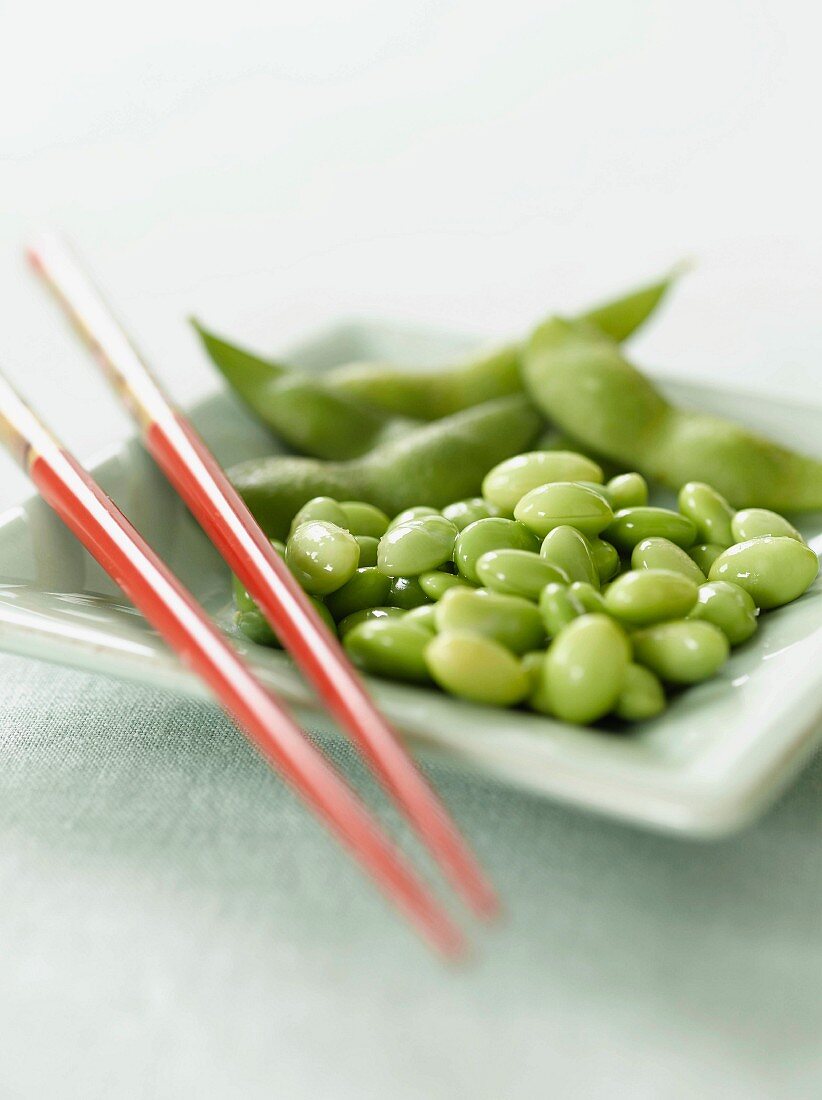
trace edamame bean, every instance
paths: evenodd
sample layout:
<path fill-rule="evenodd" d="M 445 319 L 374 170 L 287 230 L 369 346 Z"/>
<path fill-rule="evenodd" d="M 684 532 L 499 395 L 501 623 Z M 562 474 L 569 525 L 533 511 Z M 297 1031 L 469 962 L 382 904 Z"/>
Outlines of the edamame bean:
<path fill-rule="evenodd" d="M 711 678 L 728 658 L 729 644 L 724 632 L 710 622 L 690 619 L 656 624 L 635 632 L 632 636 L 633 647 L 636 661 L 649 668 L 664 681 L 676 684 L 692 684 Z"/>
<path fill-rule="evenodd" d="M 376 621 L 391 618 L 401 618 L 408 614 L 404 609 L 390 606 L 368 608 L 355 612 L 341 620 L 337 625 L 337 629 L 340 639 L 344 638 L 347 633 L 360 623 Z"/>
<path fill-rule="evenodd" d="M 817 556 L 806 544 L 784 536 L 768 536 L 749 540 L 732 546 L 716 559 L 709 572 L 709 581 L 731 581 L 749 593 L 760 608 L 769 609 L 788 603 L 802 595 L 816 578 L 819 568 Z"/>
<path fill-rule="evenodd" d="M 583 613 L 608 613 L 603 595 L 599 590 L 587 582 L 573 582 L 568 588 L 569 596 L 583 609 Z"/>
<path fill-rule="evenodd" d="M 446 506 L 442 511 L 443 516 L 453 523 L 459 532 L 470 524 L 480 519 L 493 517 L 499 515 L 499 509 L 482 498 L 477 497 L 453 503 Z"/>
<path fill-rule="evenodd" d="M 716 559 L 723 552 L 725 548 L 717 544 L 709 543 L 698 543 L 691 547 L 685 552 L 690 559 L 697 565 L 706 578 L 711 566 Z"/>
<path fill-rule="evenodd" d="M 435 514 L 410 520 L 392 527 L 381 537 L 378 548 L 378 568 L 388 576 L 414 576 L 433 570 L 451 559 L 457 534 L 456 527 L 441 515 Z"/>
<path fill-rule="evenodd" d="M 554 582 L 567 583 L 568 577 L 560 568 L 541 558 L 536 552 L 509 549 L 487 551 L 477 562 L 476 567 L 479 578 L 484 585 L 498 592 L 522 597 L 536 601 L 546 584 Z"/>
<path fill-rule="evenodd" d="M 524 699 L 529 689 L 528 678 L 519 660 L 508 650 L 491 639 L 477 633 L 453 631 L 439 634 L 429 641 L 425 654 L 428 669 L 432 678 L 443 690 L 466 700 L 492 706 L 513 706 Z"/>
<path fill-rule="evenodd" d="M 599 577 L 600 584 L 607 582 L 618 573 L 620 566 L 620 559 L 616 548 L 610 543 L 598 537 L 588 539 L 590 552 Z"/>
<path fill-rule="evenodd" d="M 343 640 L 345 649 L 354 664 L 365 672 L 382 677 L 420 683 L 430 679 L 424 655 L 425 650 L 432 638 L 431 632 L 425 626 L 406 621 L 407 617 L 399 618 L 388 617 L 360 623 L 347 631 Z"/>
<path fill-rule="evenodd" d="M 547 696 L 553 713 L 565 721 L 582 724 L 596 721 L 613 709 L 623 690 L 631 651 L 627 637 L 619 625 L 606 615 L 590 614 L 576 619 L 563 629 L 551 645 L 546 658 L 546 680 Z"/>
<path fill-rule="evenodd" d="M 359 558 L 359 546 L 351 534 L 333 523 L 324 521 L 311 521 L 298 526 L 286 543 L 286 562 L 303 588 L 311 595 L 326 595 L 338 589 L 352 577 L 358 566 Z"/>
<path fill-rule="evenodd" d="M 353 535 L 360 549 L 359 567 L 377 566 L 378 537 L 363 535 Z"/>
<path fill-rule="evenodd" d="M 568 577 L 569 581 L 584 581 L 596 586 L 599 582 L 599 575 L 593 558 L 588 540 L 575 528 L 568 526 L 560 526 L 549 532 L 542 543 L 540 551 L 541 558 L 557 568 Z"/>
<path fill-rule="evenodd" d="M 550 701 L 548 697 L 545 672 L 545 662 L 548 652 L 542 649 L 524 654 L 521 660 L 521 665 L 528 679 L 529 685 L 527 703 L 530 708 L 542 714 L 551 714 Z"/>
<path fill-rule="evenodd" d="M 646 538 L 659 537 L 665 538 L 681 547 L 686 548 L 696 542 L 696 529 L 694 524 L 689 518 L 671 510 L 649 506 L 639 506 L 620 510 L 605 531 L 605 537 L 619 549 L 626 552 L 630 551 Z"/>
<path fill-rule="evenodd" d="M 604 598 L 608 612 L 621 621 L 636 626 L 641 626 L 684 617 L 695 605 L 698 595 L 698 589 L 694 581 L 680 572 L 660 569 L 641 569 L 630 571 L 617 578 L 606 590 Z"/>
<path fill-rule="evenodd" d="M 391 519 L 386 530 L 390 530 L 395 527 L 410 521 L 422 518 L 441 514 L 436 509 L 426 506 L 413 506 L 402 511 Z"/>
<path fill-rule="evenodd" d="M 586 610 L 578 600 L 571 595 L 569 587 L 559 583 L 552 583 L 545 586 L 540 596 L 538 607 L 546 633 L 549 639 L 554 638 L 574 619 L 586 613 Z"/>
<path fill-rule="evenodd" d="M 606 485 L 609 495 L 612 508 L 615 512 L 627 508 L 647 505 L 648 499 L 648 486 L 643 476 L 635 471 L 615 476 L 608 481 Z"/>
<path fill-rule="evenodd" d="M 574 482 L 554 482 L 534 489 L 524 495 L 514 507 L 514 518 L 523 523 L 542 538 L 557 526 L 570 526 L 589 536 L 598 536 L 614 519 L 610 506 L 598 492 Z"/>
<path fill-rule="evenodd" d="M 701 542 L 712 543 L 727 547 L 736 542 L 732 530 L 732 522 L 735 513 L 725 498 L 709 485 L 703 482 L 691 481 L 683 485 L 678 495 L 678 506 L 681 513 L 691 519 L 696 528 L 697 537 Z"/>
<path fill-rule="evenodd" d="M 792 538 L 800 542 L 805 542 L 798 530 L 786 519 L 777 513 L 767 509 L 755 508 L 748 508 L 736 513 L 732 523 L 733 542 L 737 543 L 747 541 L 753 538 L 771 536 Z"/>
<path fill-rule="evenodd" d="M 698 593 L 698 601 L 687 617 L 713 623 L 724 632 L 731 646 L 737 646 L 751 637 L 756 630 L 758 612 L 753 599 L 749 593 L 734 583 L 722 581 L 713 581 L 700 586 Z"/>
<path fill-rule="evenodd" d="M 627 665 L 624 685 L 614 709 L 615 716 L 627 721 L 640 721 L 649 719 L 664 711 L 666 704 L 664 689 L 656 675 L 644 666 L 632 662 Z"/>
<path fill-rule="evenodd" d="M 435 617 L 437 630 L 441 632 L 458 631 L 476 632 L 493 639 L 513 652 L 519 654 L 538 648 L 544 641 L 545 633 L 539 611 L 533 603 L 520 597 L 502 594 L 485 589 L 453 588 L 436 604 Z"/>
<path fill-rule="evenodd" d="M 292 535 L 300 525 L 313 521 L 325 521 L 343 529 L 347 529 L 347 518 L 346 514 L 337 501 L 327 496 L 317 496 L 306 502 L 299 510 L 293 518 L 290 529 Z"/>
<path fill-rule="evenodd" d="M 410 610 L 414 608 L 431 602 L 416 577 L 397 577 L 392 580 L 389 592 L 388 603 L 404 610 Z"/>
<path fill-rule="evenodd" d="M 435 616 L 436 608 L 435 604 L 426 604 L 417 607 L 405 612 L 405 620 L 424 627 L 432 634 L 436 633 L 437 628 Z"/>
<path fill-rule="evenodd" d="M 326 605 L 333 618 L 338 621 L 360 610 L 385 604 L 390 591 L 391 579 L 374 567 L 358 568 L 350 579 L 338 589 L 326 596 Z"/>
<path fill-rule="evenodd" d="M 666 538 L 652 537 L 641 541 L 632 551 L 631 562 L 633 569 L 663 569 L 678 572 L 691 579 L 697 585 L 705 582 L 706 576 L 699 566 L 686 551 Z"/>
<path fill-rule="evenodd" d="M 418 580 L 423 592 L 432 600 L 440 600 L 449 589 L 456 587 L 473 587 L 466 579 L 460 576 L 439 570 L 425 572 L 419 575 Z"/>
<path fill-rule="evenodd" d="M 555 482 L 569 482 L 586 481 L 602 484 L 603 474 L 601 467 L 590 459 L 576 452 L 556 450 L 548 451 L 538 450 L 512 457 L 494 467 L 485 477 L 482 488 L 483 497 L 504 512 L 511 514 L 520 499 L 533 489 Z"/>
<path fill-rule="evenodd" d="M 279 555 L 283 558 L 285 557 L 285 552 L 286 548 L 285 543 L 278 539 L 273 538 L 269 540 L 271 545 Z"/>
<path fill-rule="evenodd" d="M 479 558 L 486 552 L 505 548 L 533 551 L 539 550 L 539 543 L 530 530 L 524 525 L 516 521 L 500 517 L 493 517 L 478 520 L 464 528 L 457 536 L 454 548 L 454 561 L 460 574 L 474 583 L 480 583 L 476 567 Z"/>
<path fill-rule="evenodd" d="M 339 506 L 346 518 L 346 527 L 354 536 L 367 536 L 379 539 L 388 528 L 389 518 L 382 510 L 368 503 L 359 501 L 340 501 Z"/>
<path fill-rule="evenodd" d="M 238 628 L 244 635 L 257 644 L 278 648 L 282 648 L 276 633 L 238 578 L 234 577 L 233 585 L 237 610 L 235 616 L 235 622 Z M 335 623 L 328 610 L 320 601 L 312 597 L 308 597 L 320 617 L 332 634 L 336 634 Z"/>

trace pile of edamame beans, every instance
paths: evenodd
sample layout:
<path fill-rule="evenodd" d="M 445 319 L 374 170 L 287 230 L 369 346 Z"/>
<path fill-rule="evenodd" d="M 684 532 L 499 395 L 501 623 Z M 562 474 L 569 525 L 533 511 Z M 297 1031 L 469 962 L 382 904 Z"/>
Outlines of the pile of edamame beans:
<path fill-rule="evenodd" d="M 646 720 L 664 711 L 669 693 L 715 676 L 734 647 L 743 644 L 757 629 L 758 615 L 802 596 L 817 576 L 819 559 L 783 516 L 760 507 L 735 511 L 711 485 L 691 481 L 679 491 L 677 511 L 648 505 L 648 485 L 639 473 L 624 473 L 606 482 L 600 465 L 580 453 L 554 450 L 523 453 L 496 465 L 483 480 L 482 497 L 458 501 L 441 508 L 413 507 L 392 518 L 371 504 L 316 496 L 298 511 L 286 543 L 273 542 L 329 627 L 337 632 L 353 662 L 366 673 L 411 683 L 434 685 L 459 698 L 496 707 L 521 706 L 568 722 L 586 724 L 611 716 L 624 721 Z M 246 592 L 235 583 L 238 627 L 256 643 L 277 645 L 276 636 Z"/>

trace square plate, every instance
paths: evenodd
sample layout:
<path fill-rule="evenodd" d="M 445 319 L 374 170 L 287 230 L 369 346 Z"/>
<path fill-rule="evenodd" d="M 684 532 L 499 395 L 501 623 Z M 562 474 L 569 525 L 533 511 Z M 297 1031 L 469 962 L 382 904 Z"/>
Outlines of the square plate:
<path fill-rule="evenodd" d="M 749 822 L 769 804 L 820 740 L 822 723 L 822 585 L 819 580 L 801 600 L 766 617 L 753 640 L 736 651 L 718 678 L 679 695 L 665 714 L 625 735 L 571 727 L 538 715 L 484 708 L 453 700 L 432 690 L 371 681 L 375 700 L 417 749 L 439 753 L 529 790 L 640 824 L 693 835 L 719 835 Z M 35 497 L 0 516 L 0 647 L 8 651 L 198 694 L 206 690 L 173 656 L 42 501 Z M 228 569 L 135 439 L 102 457 L 90 469 L 144 536 L 227 631 L 231 631 Z M 470 348 L 472 341 L 446 334 L 385 325 L 339 326 L 294 349 L 291 360 L 318 372 L 347 359 L 383 358 L 432 366 Z M 822 409 L 680 382 L 662 381 L 663 389 L 680 403 L 726 414 L 806 451 L 822 456 Z M 277 449 L 269 435 L 230 395 L 220 390 L 191 410 L 192 417 L 221 462 L 226 465 Z M 234 635 L 264 680 L 295 705 L 302 720 L 320 731 L 333 731 L 284 654 L 257 647 Z M 800 527 L 818 552 L 822 546 L 822 514 L 805 517 Z"/>

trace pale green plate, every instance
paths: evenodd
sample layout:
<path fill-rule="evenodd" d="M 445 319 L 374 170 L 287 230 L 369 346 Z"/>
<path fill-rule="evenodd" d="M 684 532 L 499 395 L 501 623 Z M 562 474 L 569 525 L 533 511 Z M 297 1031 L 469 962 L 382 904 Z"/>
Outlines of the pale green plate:
<path fill-rule="evenodd" d="M 649 826 L 700 835 L 720 834 L 749 822 L 773 800 L 822 736 L 822 584 L 818 583 L 798 602 L 766 617 L 753 641 L 736 651 L 719 678 L 681 694 L 665 715 L 626 734 L 574 728 L 533 714 L 490 710 L 461 703 L 431 690 L 371 682 L 378 703 L 415 747 L 435 750 L 528 790 Z M 124 600 L 102 571 L 38 498 L 0 515 L 0 646 L 5 650 L 193 693 L 205 692 Z M 229 625 L 228 570 L 137 442 L 130 443 L 94 463 L 92 472 L 145 537 L 222 624 Z M 433 365 L 471 343 L 451 336 L 386 326 L 354 325 L 330 331 L 296 349 L 291 358 L 319 371 L 343 360 L 373 357 Z M 671 382 L 664 388 L 680 402 L 732 416 L 797 447 L 822 456 L 822 409 L 784 403 L 742 393 Z M 220 391 L 192 410 L 193 419 L 224 464 L 275 450 L 269 435 L 226 394 Z M 237 640 L 267 683 L 299 706 L 301 718 L 315 729 L 330 729 L 286 657 Z M 799 524 L 818 552 L 822 547 L 822 514 Z"/>

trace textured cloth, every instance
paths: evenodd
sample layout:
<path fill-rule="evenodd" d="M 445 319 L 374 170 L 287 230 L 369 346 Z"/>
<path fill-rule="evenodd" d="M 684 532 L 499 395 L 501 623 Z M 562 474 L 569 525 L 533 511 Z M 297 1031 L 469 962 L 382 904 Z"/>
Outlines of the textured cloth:
<path fill-rule="evenodd" d="M 660 837 L 583 815 L 437 764 L 430 773 L 507 899 L 508 917 L 502 929 L 482 935 L 472 964 L 448 971 L 426 953 L 351 863 L 211 704 L 3 656 L 0 801 L 0 1090 L 3 1099 L 189 1096 L 334 1100 L 497 1100 L 502 1097 L 817 1097 L 822 1089 L 822 951 L 821 946 L 822 758 L 816 760 L 768 818 L 739 837 L 712 844 Z M 384 804 L 345 743 L 333 739 L 325 747 L 372 803 Z"/>

